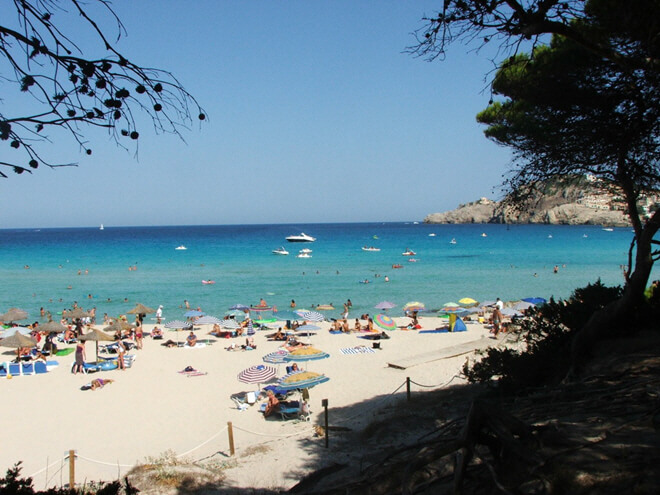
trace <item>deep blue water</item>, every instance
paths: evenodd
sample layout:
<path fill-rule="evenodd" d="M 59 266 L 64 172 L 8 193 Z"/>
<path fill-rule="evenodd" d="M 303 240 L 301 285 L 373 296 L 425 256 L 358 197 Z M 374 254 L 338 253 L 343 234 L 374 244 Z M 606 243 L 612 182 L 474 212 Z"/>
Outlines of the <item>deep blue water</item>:
<path fill-rule="evenodd" d="M 257 304 L 262 297 L 270 304 L 285 309 L 294 298 L 299 307 L 333 303 L 338 310 L 328 316 L 336 316 L 347 298 L 353 301 L 353 313 L 373 312 L 373 306 L 384 299 L 397 303 L 394 314 L 408 301 L 419 300 L 432 309 L 464 297 L 512 300 L 530 296 L 568 297 L 573 289 L 601 279 L 608 286 L 622 283 L 621 265 L 625 263 L 632 233 L 627 227 L 608 232 L 599 227 L 581 226 L 430 225 L 407 223 L 364 223 L 352 224 L 191 226 L 159 227 L 108 227 L 104 228 L 0 230 L 0 312 L 14 306 L 28 310 L 31 319 L 38 320 L 40 306 L 56 313 L 76 302 L 86 308 L 96 305 L 98 314 L 116 315 L 128 311 L 137 301 L 153 307 L 163 304 L 166 319 L 181 318 L 184 299 L 212 315 L 222 315 L 232 304 Z M 285 237 L 303 232 L 318 238 L 311 244 L 286 243 Z M 295 258 L 298 248 L 312 248 L 312 259 Z M 400 254 L 408 247 L 417 252 L 415 264 Z M 270 251 L 282 245 L 292 253 L 288 256 L 275 256 Z M 364 245 L 379 247 L 381 252 L 362 252 Z M 215 285 L 202 285 L 202 279 L 215 279 Z M 183 243 L 188 250 L 174 250 Z M 559 274 L 552 273 L 555 265 L 559 266 Z M 400 262 L 402 269 L 391 268 Z M 657 268 L 652 277 L 659 279 Z"/>

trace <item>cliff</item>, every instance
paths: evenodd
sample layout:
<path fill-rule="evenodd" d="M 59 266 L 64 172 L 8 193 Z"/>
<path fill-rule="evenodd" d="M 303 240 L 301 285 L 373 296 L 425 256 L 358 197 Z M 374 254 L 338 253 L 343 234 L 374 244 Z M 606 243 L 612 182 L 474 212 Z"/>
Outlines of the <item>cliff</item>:
<path fill-rule="evenodd" d="M 621 200 L 614 195 L 604 192 L 595 185 L 584 179 L 568 185 L 555 183 L 546 185 L 543 190 L 535 194 L 529 203 L 529 207 L 518 211 L 505 207 L 505 201 L 495 201 L 485 198 L 469 203 L 460 205 L 455 210 L 439 213 L 432 213 L 425 217 L 424 223 L 449 224 L 482 223 L 527 223 L 544 224 L 629 226 L 630 222 L 624 210 Z"/>

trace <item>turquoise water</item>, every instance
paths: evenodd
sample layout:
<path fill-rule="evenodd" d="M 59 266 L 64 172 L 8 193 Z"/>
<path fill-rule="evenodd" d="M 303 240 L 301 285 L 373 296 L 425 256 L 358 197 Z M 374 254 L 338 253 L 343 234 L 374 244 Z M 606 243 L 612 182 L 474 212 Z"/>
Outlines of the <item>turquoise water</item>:
<path fill-rule="evenodd" d="M 398 305 L 390 314 L 397 315 L 406 301 L 422 301 L 431 309 L 462 298 L 512 300 L 530 296 L 567 297 L 573 290 L 599 278 L 608 286 L 622 283 L 621 265 L 626 263 L 632 232 L 623 228 L 608 232 L 599 227 L 583 226 L 432 225 L 404 223 L 202 226 L 53 229 L 0 231 L 0 312 L 14 306 L 28 310 L 31 320 L 38 320 L 40 306 L 55 314 L 77 302 L 86 309 L 96 305 L 98 314 L 114 315 L 127 312 L 137 301 L 153 307 L 163 304 L 166 320 L 182 317 L 184 300 L 212 315 L 222 315 L 232 304 L 256 305 L 262 297 L 270 304 L 286 309 L 293 298 L 300 307 L 332 303 L 338 309 L 327 316 L 337 316 L 345 299 L 353 300 L 353 313 L 374 312 L 373 305 L 387 299 Z M 284 237 L 304 232 L 318 239 L 312 244 L 287 243 Z M 295 258 L 298 248 L 313 248 L 312 259 Z M 290 256 L 276 256 L 270 252 L 281 245 L 290 250 Z M 417 262 L 410 262 L 402 253 L 407 247 L 415 251 Z M 381 252 L 362 252 L 364 246 L 377 246 Z M 216 280 L 214 285 L 202 285 L 202 279 Z M 174 250 L 183 243 L 188 250 Z M 391 268 L 400 262 L 402 269 Z M 652 276 L 659 279 L 657 268 Z M 556 264 L 560 272 L 552 273 Z"/>

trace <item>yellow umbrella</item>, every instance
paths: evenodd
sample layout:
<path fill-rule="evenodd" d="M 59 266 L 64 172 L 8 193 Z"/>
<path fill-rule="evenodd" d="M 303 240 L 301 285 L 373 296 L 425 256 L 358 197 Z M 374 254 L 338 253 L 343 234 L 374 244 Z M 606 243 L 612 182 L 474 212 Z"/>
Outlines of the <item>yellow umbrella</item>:
<path fill-rule="evenodd" d="M 459 300 L 459 304 L 465 307 L 476 306 L 479 302 L 469 297 L 466 297 Z"/>

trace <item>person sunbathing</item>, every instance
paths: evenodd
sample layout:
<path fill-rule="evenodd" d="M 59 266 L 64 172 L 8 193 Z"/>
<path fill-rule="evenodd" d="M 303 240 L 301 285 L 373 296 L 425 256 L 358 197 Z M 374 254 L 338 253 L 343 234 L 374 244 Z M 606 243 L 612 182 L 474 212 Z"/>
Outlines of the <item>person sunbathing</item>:
<path fill-rule="evenodd" d="M 280 327 L 277 331 L 272 337 L 272 340 L 278 341 L 282 341 L 286 340 L 286 336 Z"/>
<path fill-rule="evenodd" d="M 257 346 L 256 345 L 253 336 L 249 336 L 246 338 L 246 342 L 245 349 L 247 350 L 251 350 L 256 349 Z"/>
<path fill-rule="evenodd" d="M 362 329 L 361 326 L 360 322 L 358 318 L 355 319 L 354 330 L 359 332 Z"/>
<path fill-rule="evenodd" d="M 197 338 L 195 334 L 191 331 L 186 340 L 188 346 L 193 347 L 195 346 L 197 342 Z"/>
<path fill-rule="evenodd" d="M 273 412 L 279 408 L 279 401 L 275 395 L 272 390 L 268 390 L 267 393 L 268 403 L 267 401 L 266 407 L 264 411 L 264 417 L 267 417 Z"/>
<path fill-rule="evenodd" d="M 90 388 L 91 390 L 95 390 L 99 388 L 102 388 L 106 385 L 114 382 L 114 380 L 112 379 L 104 379 L 98 378 L 100 379 L 95 379 L 91 381 Z"/>
<path fill-rule="evenodd" d="M 154 327 L 151 332 L 151 337 L 154 339 L 162 339 L 163 337 L 163 331 L 158 327 Z"/>

